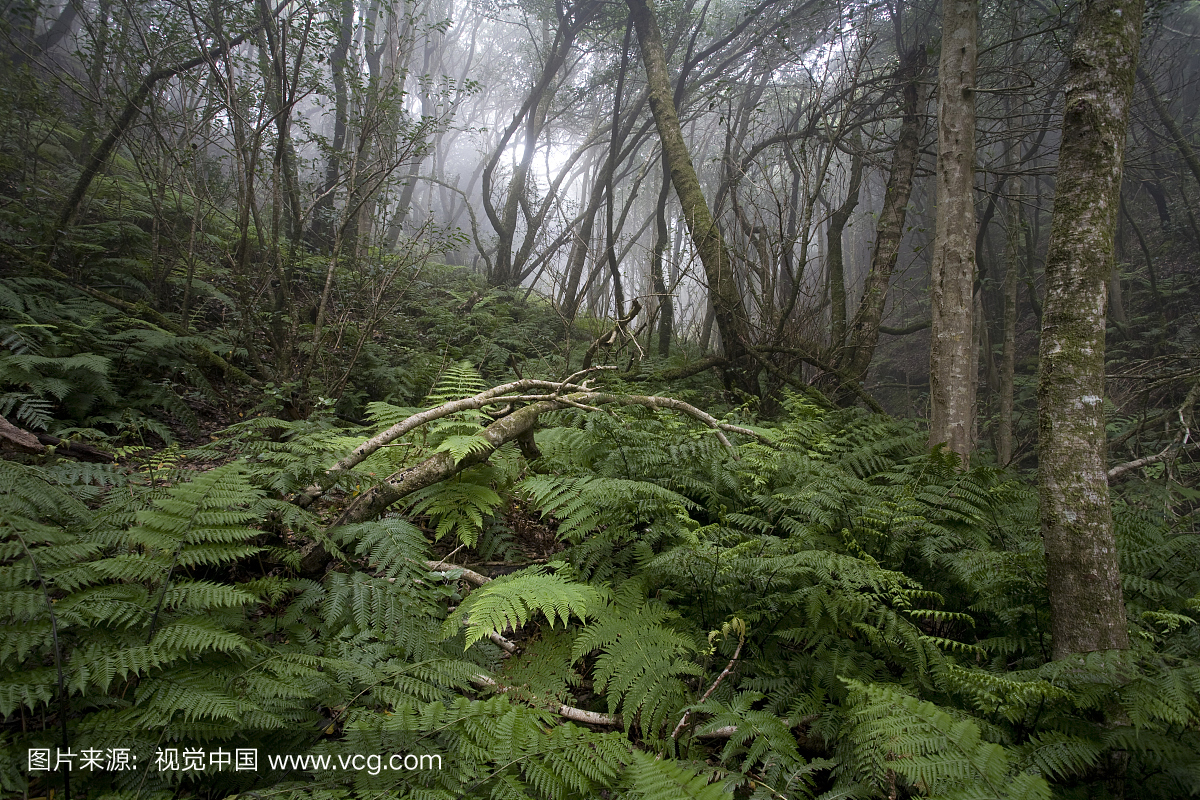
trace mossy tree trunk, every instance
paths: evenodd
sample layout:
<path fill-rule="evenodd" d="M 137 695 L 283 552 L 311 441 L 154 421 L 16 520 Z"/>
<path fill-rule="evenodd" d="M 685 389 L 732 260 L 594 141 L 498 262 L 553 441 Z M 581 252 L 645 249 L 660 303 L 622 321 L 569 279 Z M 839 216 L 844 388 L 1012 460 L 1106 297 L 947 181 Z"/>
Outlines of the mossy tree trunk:
<path fill-rule="evenodd" d="M 1128 115 L 1139 49 L 1143 0 L 1084 0 L 1069 63 L 1054 212 L 1045 270 L 1046 290 L 1040 350 L 1039 409 L 1039 471 L 1040 511 L 1047 561 L 1054 659 L 1079 653 L 1128 647 L 1129 643 L 1106 474 L 1105 423 L 1102 402 L 1104 391 L 1106 290 L 1112 267 Z"/>
<path fill-rule="evenodd" d="M 667 282 L 664 268 L 670 241 L 670 234 L 667 222 L 667 206 L 669 198 L 670 184 L 669 164 L 664 160 L 659 194 L 655 208 L 655 235 L 651 257 L 652 279 L 659 317 L 657 352 L 660 358 L 669 357 L 674 318 L 674 306 Z"/>
<path fill-rule="evenodd" d="M 702 192 L 678 118 L 660 31 L 653 13 L 646 0 L 627 0 L 633 18 L 649 88 L 649 100 L 674 188 L 682 206 L 684 219 L 704 269 L 716 323 L 730 368 L 729 373 L 741 390 L 754 392 L 754 383 L 746 345 L 750 340 L 750 326 L 744 302 L 737 284 L 730 255 Z"/>
<path fill-rule="evenodd" d="M 959 456 L 965 469 L 972 451 L 977 380 L 974 305 L 976 217 L 974 204 L 975 108 L 974 92 L 977 55 L 978 0 L 945 0 L 943 7 L 942 43 L 939 67 L 938 124 L 938 150 L 936 176 L 937 218 L 931 273 L 930 422 L 930 445 L 944 444 Z"/>

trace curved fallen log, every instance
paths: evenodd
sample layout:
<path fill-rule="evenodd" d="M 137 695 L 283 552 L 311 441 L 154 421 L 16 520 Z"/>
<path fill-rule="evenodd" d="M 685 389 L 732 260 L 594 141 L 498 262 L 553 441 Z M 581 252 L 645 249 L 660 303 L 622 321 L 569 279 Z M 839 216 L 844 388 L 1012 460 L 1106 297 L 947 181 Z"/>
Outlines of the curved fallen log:
<path fill-rule="evenodd" d="M 528 440 L 540 415 L 551 411 L 573 408 L 595 411 L 602 405 L 640 406 L 653 409 L 678 411 L 712 428 L 724 447 L 736 456 L 733 446 L 725 434 L 734 433 L 750 437 L 770 446 L 775 444 L 769 437 L 751 429 L 726 423 L 683 401 L 668 397 L 619 394 L 588 390 L 573 384 L 526 379 L 501 386 L 466 399 L 451 402 L 411 416 L 365 442 L 328 470 L 321 484 L 311 486 L 292 500 L 303 508 L 317 498 L 343 474 L 386 445 L 423 425 L 462 410 L 527 403 L 483 428 L 476 435 L 484 441 L 457 461 L 450 452 L 437 452 L 420 462 L 395 472 L 353 499 L 328 528 L 362 522 L 379 517 L 398 501 L 417 491 L 452 477 L 471 466 L 485 461 L 507 442 Z M 330 557 L 322 545 L 315 541 L 302 553 L 300 572 L 309 575 L 321 572 Z M 552 391 L 542 394 L 516 395 L 507 392 L 526 388 L 545 388 Z M 565 394 L 560 393 L 571 386 L 580 390 Z"/>

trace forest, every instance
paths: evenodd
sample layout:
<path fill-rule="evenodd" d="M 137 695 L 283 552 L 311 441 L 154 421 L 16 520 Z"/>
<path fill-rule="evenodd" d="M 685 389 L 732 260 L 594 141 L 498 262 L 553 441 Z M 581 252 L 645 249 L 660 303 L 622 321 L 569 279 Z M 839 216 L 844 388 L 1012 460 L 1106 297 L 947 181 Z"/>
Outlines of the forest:
<path fill-rule="evenodd" d="M 4 0 L 0 17 L 0 796 L 33 800 L 327 800 L 394 797 L 415 800 L 1167 799 L 1200 797 L 1200 426 L 1200 34 L 1198 0 Z"/>

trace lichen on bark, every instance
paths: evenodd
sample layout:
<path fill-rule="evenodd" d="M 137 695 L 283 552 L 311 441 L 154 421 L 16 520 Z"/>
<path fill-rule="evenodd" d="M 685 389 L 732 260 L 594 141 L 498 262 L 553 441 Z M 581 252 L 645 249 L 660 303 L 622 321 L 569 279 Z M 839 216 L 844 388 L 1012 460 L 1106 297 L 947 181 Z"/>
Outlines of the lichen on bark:
<path fill-rule="evenodd" d="M 1052 229 L 1046 264 L 1046 293 L 1040 350 L 1039 403 L 1039 488 L 1041 521 L 1047 560 L 1054 658 L 1101 650 L 1128 648 L 1129 643 L 1106 475 L 1105 423 L 1103 412 L 1107 283 L 1111 270 L 1129 105 L 1135 76 L 1143 11 L 1143 0 L 1085 0 L 1070 58 Z"/>

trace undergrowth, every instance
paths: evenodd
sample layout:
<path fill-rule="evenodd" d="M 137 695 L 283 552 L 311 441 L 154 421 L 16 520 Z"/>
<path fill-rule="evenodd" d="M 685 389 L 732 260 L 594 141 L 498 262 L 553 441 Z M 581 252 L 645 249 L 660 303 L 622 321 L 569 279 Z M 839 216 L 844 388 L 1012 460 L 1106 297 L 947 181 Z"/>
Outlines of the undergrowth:
<path fill-rule="evenodd" d="M 379 790 L 420 798 L 1012 797 L 1103 796 L 1120 783 L 1127 797 L 1188 797 L 1200 790 L 1197 542 L 1193 518 L 1174 510 L 1170 485 L 1115 504 L 1134 649 L 1066 663 L 1048 660 L 1048 607 L 1033 492 L 1020 478 L 991 468 L 962 472 L 911 423 L 852 412 L 828 412 L 793 396 L 782 419 L 728 450 L 694 423 L 635 407 L 600 413 L 571 408 L 544 416 L 532 462 L 508 444 L 487 461 L 405 499 L 403 509 L 379 521 L 328 527 L 331 513 L 388 474 L 444 450 L 461 459 L 481 412 L 462 412 L 411 433 L 338 478 L 325 504 L 304 510 L 286 501 L 367 436 L 416 410 L 377 402 L 365 427 L 350 426 L 329 412 L 301 421 L 260 417 L 237 424 L 184 461 L 219 464 L 202 472 L 169 467 L 153 481 L 118 467 L 3 461 L 0 671 L 4 792 L 43 794 L 62 783 L 58 773 L 26 771 L 29 748 L 131 748 L 140 770 L 71 773 L 77 795 L 342 797 Z M 506 536 L 512 554 L 517 510 L 558 535 L 558 553 L 481 586 L 461 578 L 454 564 L 476 564 Z M 272 755 L 347 757 L 356 753 L 429 755 L 425 770 L 270 768 Z M 155 770 L 162 750 L 258 750 L 258 772 Z M 437 404 L 485 386 L 478 372 L 459 364 L 448 368 L 420 405 Z M 334 567 L 320 574 L 300 574 L 299 553 L 314 539 L 324 543 Z"/>

